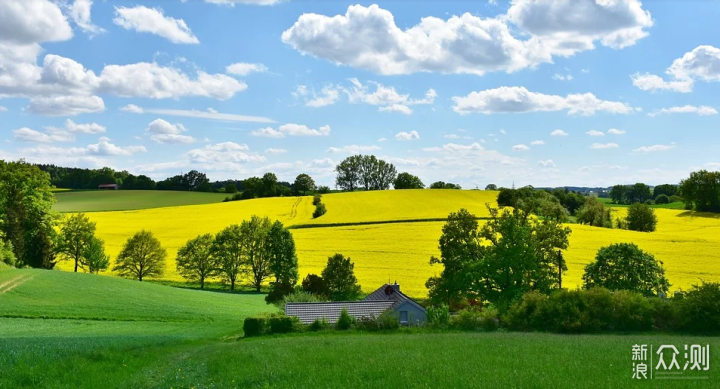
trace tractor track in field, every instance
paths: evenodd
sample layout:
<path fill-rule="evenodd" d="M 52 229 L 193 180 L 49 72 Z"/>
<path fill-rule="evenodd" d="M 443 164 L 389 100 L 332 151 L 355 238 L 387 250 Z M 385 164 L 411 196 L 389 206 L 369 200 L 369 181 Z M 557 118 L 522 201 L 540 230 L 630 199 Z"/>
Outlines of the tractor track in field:
<path fill-rule="evenodd" d="M 419 219 L 397 220 L 376 221 L 358 222 L 337 223 L 315 224 L 301 224 L 289 226 L 286 228 L 291 229 L 324 228 L 336 227 L 357 226 L 371 225 L 390 224 L 415 223 L 428 222 L 447 222 L 447 217 L 443 218 L 431 218 Z M 476 217 L 475 220 L 489 220 L 491 217 Z"/>
<path fill-rule="evenodd" d="M 1 284 L 0 285 L 0 295 L 6 293 L 23 284 L 28 281 L 32 280 L 35 276 L 20 275 L 12 279 Z"/>
<path fill-rule="evenodd" d="M 296 218 L 297 217 L 299 204 L 301 203 L 302 199 L 303 198 L 298 196 L 297 199 L 291 208 L 290 216 L 289 220 L 292 220 Z"/>

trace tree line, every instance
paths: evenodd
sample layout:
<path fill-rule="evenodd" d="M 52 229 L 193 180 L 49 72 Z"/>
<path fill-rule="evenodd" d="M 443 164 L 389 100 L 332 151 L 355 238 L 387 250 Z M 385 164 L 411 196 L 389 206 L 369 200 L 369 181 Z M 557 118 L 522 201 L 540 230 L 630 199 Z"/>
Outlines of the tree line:
<path fill-rule="evenodd" d="M 374 190 L 389 190 L 391 185 L 396 189 L 424 189 L 425 185 L 420 178 L 407 172 L 398 173 L 394 165 L 372 155 L 355 155 L 347 158 L 340 162 L 335 168 L 336 176 L 336 187 L 343 191 L 354 191 L 359 189 L 367 191 Z M 461 189 L 460 185 L 438 181 L 430 185 L 429 189 Z"/>

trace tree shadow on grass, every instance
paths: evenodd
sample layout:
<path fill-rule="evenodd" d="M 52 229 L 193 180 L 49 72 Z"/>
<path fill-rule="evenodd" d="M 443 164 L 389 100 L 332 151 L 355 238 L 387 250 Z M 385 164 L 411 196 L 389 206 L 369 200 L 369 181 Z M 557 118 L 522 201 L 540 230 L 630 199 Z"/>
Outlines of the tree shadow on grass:
<path fill-rule="evenodd" d="M 705 212 L 685 211 L 677 215 L 677 217 L 698 217 L 705 218 L 720 219 L 720 213 Z"/>
<path fill-rule="evenodd" d="M 205 288 L 201 289 L 198 283 L 158 280 L 152 280 L 153 283 L 176 288 L 218 293 L 245 295 L 263 295 L 267 294 L 267 291 L 262 291 L 258 292 L 248 286 L 240 285 L 236 285 L 236 290 L 232 291 L 227 287 L 223 287 L 216 283 L 206 283 Z"/>

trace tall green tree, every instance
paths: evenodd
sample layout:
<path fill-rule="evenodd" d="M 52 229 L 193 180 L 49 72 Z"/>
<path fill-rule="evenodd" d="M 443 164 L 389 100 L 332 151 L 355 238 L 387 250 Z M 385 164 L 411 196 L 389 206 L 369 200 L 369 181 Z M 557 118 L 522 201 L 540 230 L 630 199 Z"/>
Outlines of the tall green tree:
<path fill-rule="evenodd" d="M 612 228 L 612 216 L 610 208 L 606 208 L 605 205 L 594 197 L 589 197 L 583 206 L 579 208 L 576 214 L 578 223 L 598 227 Z"/>
<path fill-rule="evenodd" d="M 54 255 L 53 238 L 55 234 L 54 227 L 58 218 L 52 209 L 55 199 L 51 191 L 50 176 L 38 168 L 23 161 L 13 162 L 0 161 L 0 229 L 5 239 L 11 243 L 18 267 L 23 266 L 50 268 L 54 267 Z"/>
<path fill-rule="evenodd" d="M 627 228 L 630 230 L 644 232 L 651 232 L 655 231 L 657 223 L 657 218 L 654 210 L 649 205 L 642 203 L 634 203 L 628 208 L 626 217 L 627 223 Z"/>
<path fill-rule="evenodd" d="M 689 178 L 681 181 L 680 186 L 680 193 L 687 206 L 701 212 L 720 212 L 720 172 L 712 172 L 705 170 L 701 170 L 696 172 L 692 172 Z"/>
<path fill-rule="evenodd" d="M 362 160 L 362 156 L 358 155 L 351 156 L 342 161 L 336 166 L 335 170 L 337 174 L 336 179 L 336 186 L 342 190 L 351 192 L 358 188 L 361 171 L 360 164 Z"/>
<path fill-rule="evenodd" d="M 665 271 L 661 262 L 656 260 L 653 255 L 646 253 L 635 244 L 627 243 L 620 243 L 601 248 L 597 253 L 595 261 L 587 265 L 583 277 L 583 286 L 587 289 L 598 286 L 613 290 L 628 290 L 637 292 L 647 296 L 654 296 L 668 292 L 670 284 L 665 276 Z"/>
<path fill-rule="evenodd" d="M 488 184 L 485 188 L 485 190 L 490 191 L 494 191 L 498 190 L 498 188 L 496 184 Z"/>
<path fill-rule="evenodd" d="M 235 224 L 227 227 L 215 235 L 212 251 L 212 255 L 219 261 L 221 274 L 225 281 L 230 284 L 230 289 L 234 290 L 237 281 L 243 267 L 244 256 L 243 237 L 242 231 L 240 225 Z"/>
<path fill-rule="evenodd" d="M 108 269 L 110 262 L 110 257 L 105 252 L 104 245 L 104 241 L 94 236 L 90 240 L 85 248 L 81 259 L 83 268 L 93 274 L 97 274 Z"/>
<path fill-rule="evenodd" d="M 420 178 L 411 174 L 406 172 L 401 172 L 403 173 L 398 174 L 394 182 L 394 189 L 422 189 L 425 187 L 423 183 Z"/>
<path fill-rule="evenodd" d="M 192 281 L 199 281 L 202 290 L 204 289 L 205 281 L 210 278 L 216 277 L 219 274 L 221 266 L 220 261 L 213 253 L 214 238 L 212 234 L 204 234 L 190 240 L 182 247 L 178 251 L 176 259 L 176 267 L 179 274 L 183 277 Z"/>
<path fill-rule="evenodd" d="M 626 204 L 627 200 L 628 191 L 628 187 L 624 185 L 616 185 L 611 188 L 609 194 L 611 199 L 613 203 L 618 204 Z"/>
<path fill-rule="evenodd" d="M 394 165 L 383 160 L 378 160 L 373 177 L 373 181 L 372 190 L 388 190 L 392 184 L 395 180 L 397 175 L 397 171 Z"/>
<path fill-rule="evenodd" d="M 271 226 L 270 220 L 266 217 L 262 218 L 253 214 L 250 220 L 243 221 L 241 225 L 241 231 L 243 246 L 245 257 L 243 261 L 245 273 L 249 275 L 251 285 L 259 292 L 264 281 L 269 278 L 272 274 L 270 266 L 270 257 L 267 250 L 268 236 Z"/>
<path fill-rule="evenodd" d="M 325 269 L 322 270 L 321 276 L 326 285 L 328 293 L 327 297 L 335 301 L 349 301 L 357 299 L 361 292 L 361 288 L 354 273 L 354 265 L 349 257 L 345 258 L 342 254 L 337 253 L 330 257 L 329 256 Z"/>
<path fill-rule="evenodd" d="M 74 271 L 78 272 L 78 267 L 82 267 L 85 251 L 93 239 L 96 229 L 96 223 L 92 222 L 84 213 L 78 213 L 67 218 L 62 222 L 60 231 L 58 249 L 59 253 L 65 258 L 74 261 Z"/>
<path fill-rule="evenodd" d="M 158 277 L 164 275 L 165 262 L 167 254 L 165 249 L 161 245 L 159 240 L 149 231 L 145 230 L 141 230 L 128 239 L 117 258 L 117 260 L 113 270 L 123 277 L 136 279 L 140 281 L 147 277 Z"/>
<path fill-rule="evenodd" d="M 294 189 L 298 192 L 302 191 L 304 196 L 307 191 L 315 190 L 316 186 L 314 180 L 308 175 L 303 173 L 298 175 L 295 180 L 293 185 Z"/>
<path fill-rule="evenodd" d="M 11 266 L 15 266 L 16 258 L 13 251 L 12 245 L 10 242 L 0 239 L 0 263 L 4 263 Z"/>
<path fill-rule="evenodd" d="M 277 176 L 273 173 L 268 172 L 264 174 L 262 178 L 261 191 L 261 197 L 272 197 L 276 195 L 278 188 L 278 181 Z"/>
<path fill-rule="evenodd" d="M 678 187 L 677 185 L 669 184 L 661 184 L 663 185 L 658 185 L 653 188 L 653 197 L 656 198 L 661 195 L 664 195 L 668 197 L 673 196 L 678 194 Z"/>
<path fill-rule="evenodd" d="M 296 253 L 294 240 L 291 232 L 283 226 L 281 222 L 275 221 L 272 225 L 268 233 L 266 248 L 270 264 L 270 270 L 275 279 L 270 285 L 270 290 L 266 300 L 269 304 L 281 301 L 285 296 L 294 292 L 294 288 L 298 281 L 299 276 L 298 271 L 298 261 Z"/>

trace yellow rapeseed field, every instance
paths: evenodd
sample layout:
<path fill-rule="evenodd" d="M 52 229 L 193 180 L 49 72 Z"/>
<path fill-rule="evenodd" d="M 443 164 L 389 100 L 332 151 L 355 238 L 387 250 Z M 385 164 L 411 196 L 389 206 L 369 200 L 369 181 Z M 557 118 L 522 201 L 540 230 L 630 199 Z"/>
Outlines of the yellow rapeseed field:
<path fill-rule="evenodd" d="M 216 204 L 151 209 L 137 211 L 88 213 L 89 217 L 97 223 L 99 236 L 106 241 L 109 254 L 114 258 L 127 238 L 142 228 L 151 230 L 168 250 L 169 257 L 165 279 L 181 280 L 175 271 L 174 254 L 187 240 L 201 233 L 216 232 L 230 224 L 238 223 L 254 214 L 266 215 L 289 226 L 318 223 L 324 224 L 441 218 L 464 206 L 479 216 L 486 216 L 485 203 L 494 201 L 497 192 L 420 190 L 416 191 L 391 191 L 324 195 L 323 200 L 327 205 L 328 213 L 320 218 L 312 220 L 312 197 L 272 198 Z M 351 257 L 360 283 L 368 291 L 387 281 L 397 281 L 409 295 L 426 296 L 424 284 L 427 278 L 442 271 L 440 267 L 428 265 L 430 256 L 439 254 L 437 246 L 443 222 L 402 222 L 398 223 L 293 229 L 300 265 L 300 274 L 319 273 L 330 255 L 338 252 Z M 565 277 L 565 286 L 580 286 L 584 265 L 593 260 L 598 248 L 614 243 L 633 242 L 663 262 L 673 289 L 685 289 L 701 280 L 720 281 L 720 215 L 700 214 L 675 210 L 657 209 L 658 227 L 656 232 L 646 233 L 600 228 L 571 224 L 570 250 L 565 254 L 569 269 Z M 71 269 L 70 262 L 61 262 L 60 269 Z"/>

